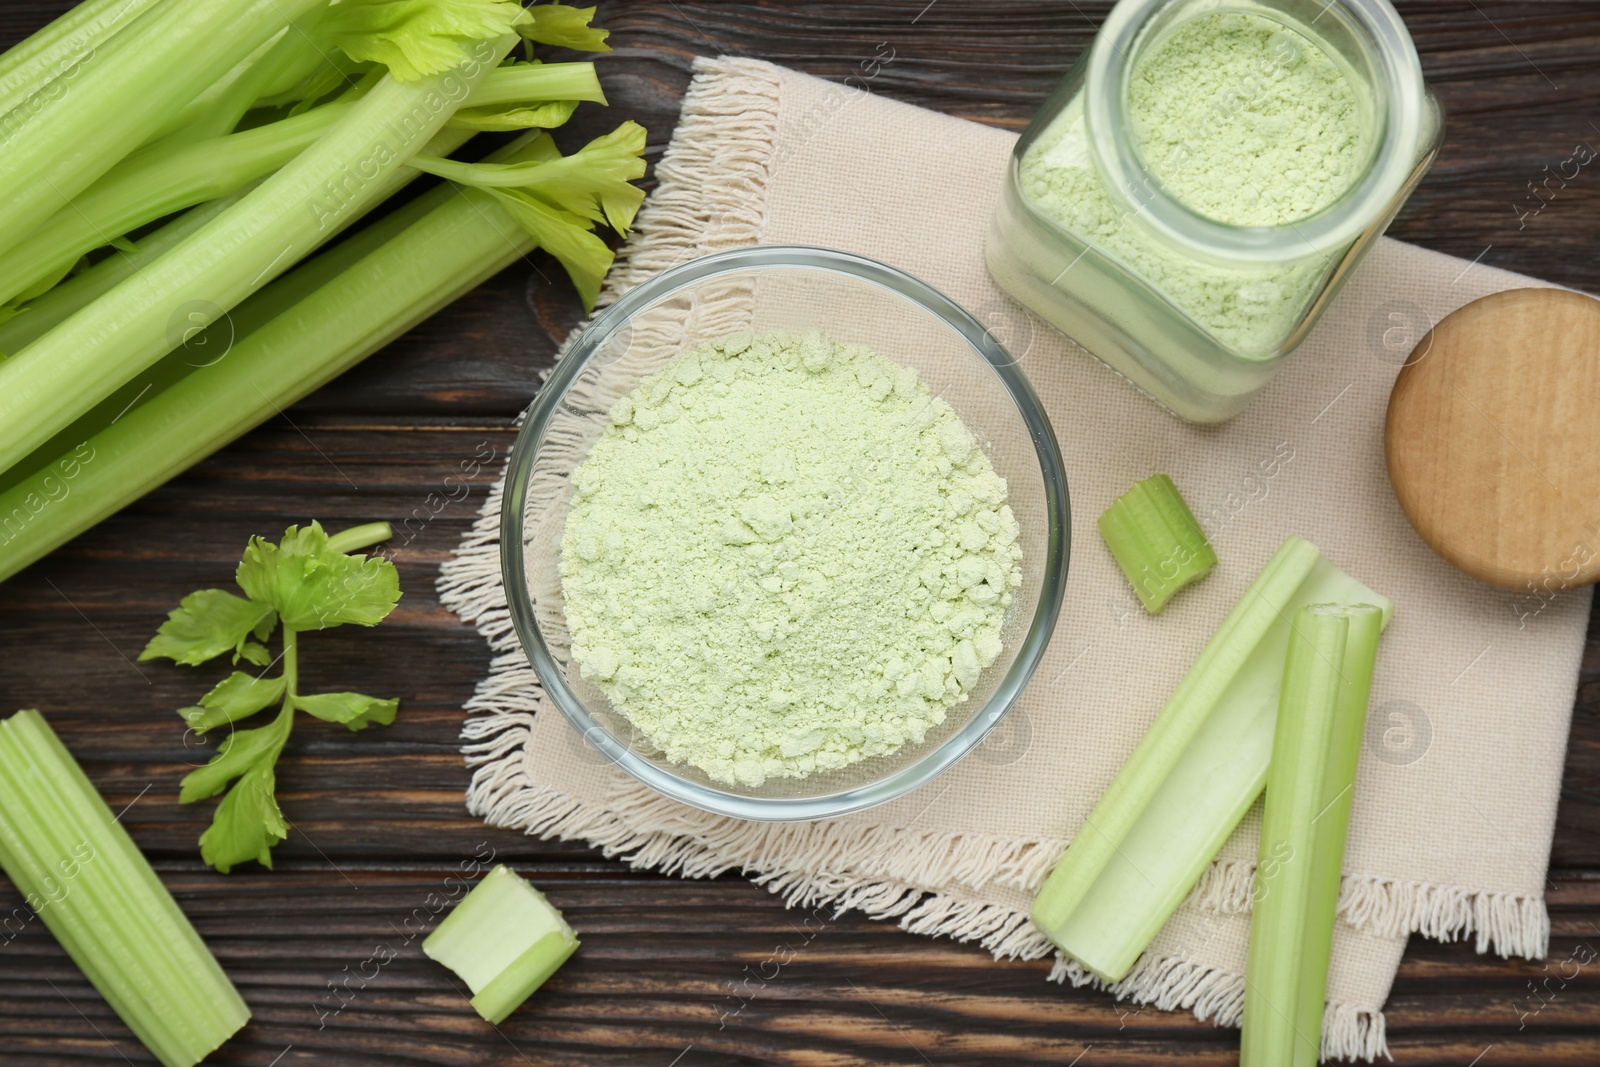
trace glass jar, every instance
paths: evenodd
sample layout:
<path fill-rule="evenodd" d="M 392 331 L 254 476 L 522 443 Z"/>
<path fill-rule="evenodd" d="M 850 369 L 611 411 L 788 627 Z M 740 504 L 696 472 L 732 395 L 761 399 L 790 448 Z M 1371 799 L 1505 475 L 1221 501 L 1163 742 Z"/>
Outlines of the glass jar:
<path fill-rule="evenodd" d="M 1220 422 L 1239 412 L 1300 342 L 1424 174 L 1436 152 L 1443 126 L 1437 102 L 1423 80 L 1415 48 L 1399 16 L 1385 0 L 1121 0 L 1095 39 L 1019 140 L 985 250 L 990 272 L 1001 287 L 1179 416 L 1195 422 Z M 1257 151 L 1283 133 L 1285 106 L 1301 116 L 1311 109 L 1319 139 L 1263 184 L 1261 170 L 1278 159 Z M 1247 60 L 1224 30 L 1263 47 Z M 1205 32 L 1217 34 L 1213 55 L 1193 51 Z M 1159 76 L 1180 73 L 1161 98 Z M 1294 97 L 1300 83 L 1317 86 L 1317 93 Z"/>

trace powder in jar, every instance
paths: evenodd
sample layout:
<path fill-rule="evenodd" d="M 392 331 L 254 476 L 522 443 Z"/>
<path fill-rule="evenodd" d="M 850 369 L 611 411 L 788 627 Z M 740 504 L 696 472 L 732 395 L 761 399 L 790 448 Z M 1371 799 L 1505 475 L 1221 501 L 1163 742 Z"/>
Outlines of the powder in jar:
<path fill-rule="evenodd" d="M 1128 106 L 1138 152 L 1170 195 L 1200 214 L 1235 226 L 1276 226 L 1300 220 L 1334 203 L 1355 179 L 1360 126 L 1354 90 L 1338 65 L 1304 35 L 1259 15 L 1227 11 L 1186 21 L 1132 70 Z"/>
<path fill-rule="evenodd" d="M 1134 66 L 1128 90 L 1129 135 L 1166 192 L 1200 214 L 1235 225 L 1286 225 L 1323 209 L 1344 194 L 1358 175 L 1360 116 L 1351 82 L 1330 56 L 1303 34 L 1257 14 L 1227 12 L 1202 15 L 1181 25 Z M 1318 260 L 1233 267 L 1208 263 L 1155 237 L 1136 216 L 1137 208 L 1110 196 L 1091 153 L 1081 91 L 1027 150 L 1018 170 L 1022 192 L 1037 210 L 1127 266 L 1230 349 L 1246 356 L 1271 354 L 1294 329 L 1323 280 L 1324 264 Z"/>
<path fill-rule="evenodd" d="M 949 404 L 931 395 L 914 371 L 853 345 L 812 333 L 722 337 L 681 355 L 612 406 L 609 426 L 572 475 L 573 499 L 562 537 L 559 567 L 573 655 L 582 672 L 669 760 L 699 767 L 714 781 L 746 786 L 838 768 L 921 741 L 1002 652 L 1001 625 L 1021 578 L 1017 523 L 1007 503 L 1007 486 Z"/>

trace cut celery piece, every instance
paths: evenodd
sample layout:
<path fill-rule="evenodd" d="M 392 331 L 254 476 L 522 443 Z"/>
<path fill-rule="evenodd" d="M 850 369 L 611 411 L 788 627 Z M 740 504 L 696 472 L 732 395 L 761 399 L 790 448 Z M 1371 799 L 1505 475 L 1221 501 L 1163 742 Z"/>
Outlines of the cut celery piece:
<path fill-rule="evenodd" d="M 574 953 L 580 942 L 561 914 L 537 889 L 506 866 L 500 864 L 483 879 L 421 945 L 425 954 L 461 976 L 472 992 L 471 1005 L 486 1020 L 497 1025 L 534 992 Z"/>
<path fill-rule="evenodd" d="M 1263 569 L 1185 675 L 1042 888 L 1031 909 L 1035 927 L 1089 971 L 1110 982 L 1121 979 L 1192 888 L 1265 785 L 1292 614 L 1304 605 L 1329 601 L 1364 602 L 1380 606 L 1385 624 L 1392 613 L 1392 603 L 1323 559 L 1313 544 L 1291 535 Z"/>
<path fill-rule="evenodd" d="M 1364 603 L 1352 606 L 1322 604 L 1301 608 L 1295 615 L 1283 675 L 1278 723 L 1272 747 L 1248 950 L 1240 1067 L 1314 1067 L 1318 1063 L 1326 986 L 1352 796 L 1382 621 L 1380 609 Z"/>
<path fill-rule="evenodd" d="M 217 1048 L 249 1020 L 248 1008 L 139 850 L 42 716 L 30 709 L 0 722 L 0 863 L 35 912 L 131 1030 L 166 1067 L 190 1067 Z"/>
<path fill-rule="evenodd" d="M 1170 477 L 1162 473 L 1135 483 L 1102 514 L 1097 523 L 1106 544 L 1149 615 L 1159 613 L 1177 591 L 1206 577 L 1217 565 L 1217 555 Z"/>

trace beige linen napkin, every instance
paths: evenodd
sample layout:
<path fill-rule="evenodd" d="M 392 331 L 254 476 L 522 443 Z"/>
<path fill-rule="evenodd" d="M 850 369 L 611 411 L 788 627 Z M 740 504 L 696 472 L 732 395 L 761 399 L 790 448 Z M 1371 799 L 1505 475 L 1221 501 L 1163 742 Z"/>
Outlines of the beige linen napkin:
<path fill-rule="evenodd" d="M 1429 324 L 1475 297 L 1536 281 L 1384 239 L 1281 374 L 1243 415 L 1218 428 L 1183 424 L 1001 294 L 983 268 L 982 240 L 1006 170 L 1013 136 L 754 61 L 701 59 L 659 181 L 611 278 L 611 295 L 696 254 L 763 242 L 831 246 L 883 260 L 920 276 L 982 317 L 1018 356 L 1049 411 L 1064 453 L 1074 509 L 1070 571 L 1062 617 L 1041 668 L 1003 727 L 950 773 L 903 799 L 828 823 L 765 826 L 714 816 L 659 798 L 611 766 L 550 709 L 511 631 L 500 581 L 497 491 L 441 578 L 443 601 L 479 627 L 499 654 L 473 701 L 464 734 L 475 771 L 468 806 L 492 822 L 547 836 L 582 839 L 635 864 L 698 877 L 737 868 L 794 902 L 828 902 L 899 920 L 910 931 L 979 942 L 1001 956 L 1037 958 L 1052 952 L 1025 919 L 1030 897 L 1216 625 L 1287 533 L 1306 535 L 1334 562 L 1397 602 L 1396 618 L 1383 640 L 1351 825 L 1324 1036 L 1326 1055 L 1370 1058 L 1385 1052 L 1382 1010 L 1408 935 L 1475 938 L 1478 951 L 1543 956 L 1549 928 L 1542 894 L 1590 591 L 1518 596 L 1479 585 L 1435 558 L 1408 526 L 1388 486 L 1381 446 L 1384 409 L 1399 363 Z M 1249 891 L 1260 811 L 1250 815 L 1117 993 L 1236 1025 L 1241 1011 Z M 1133 481 L 1160 470 L 1175 477 L 1215 544 L 1222 566 L 1155 619 L 1144 615 L 1100 540 L 1094 518 Z M 1051 977 L 1082 983 L 1086 976 L 1059 959 Z"/>

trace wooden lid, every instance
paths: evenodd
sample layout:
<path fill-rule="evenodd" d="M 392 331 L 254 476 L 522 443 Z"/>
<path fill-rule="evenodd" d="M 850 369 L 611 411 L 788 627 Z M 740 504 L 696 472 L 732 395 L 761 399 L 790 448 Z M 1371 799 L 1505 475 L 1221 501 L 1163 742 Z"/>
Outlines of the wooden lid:
<path fill-rule="evenodd" d="M 1492 294 L 1456 310 L 1419 341 L 1394 386 L 1387 413 L 1386 448 L 1389 476 L 1400 503 L 1415 530 L 1438 554 L 1468 574 L 1497 587 L 1519 591 L 1554 590 L 1591 583 L 1600 577 L 1600 300 L 1558 289 L 1519 289 Z"/>

